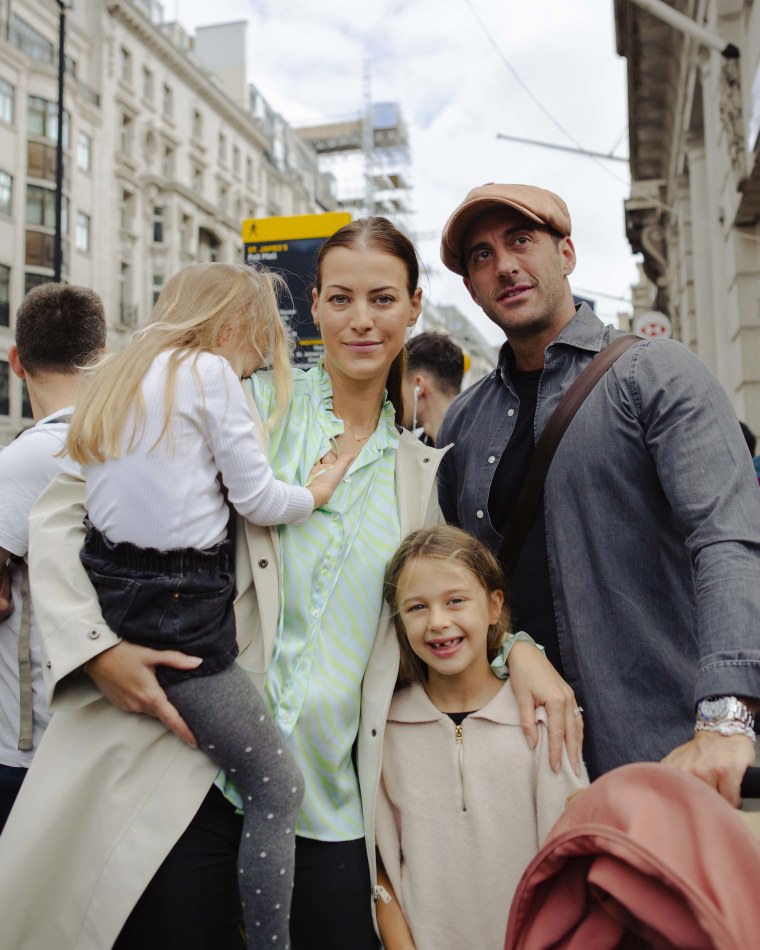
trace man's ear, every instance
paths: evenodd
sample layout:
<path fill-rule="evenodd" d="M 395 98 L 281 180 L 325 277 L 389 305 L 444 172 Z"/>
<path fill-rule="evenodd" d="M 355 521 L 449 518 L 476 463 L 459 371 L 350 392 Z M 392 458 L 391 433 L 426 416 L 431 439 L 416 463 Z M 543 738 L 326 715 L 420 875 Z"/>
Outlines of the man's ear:
<path fill-rule="evenodd" d="M 9 347 L 8 352 L 8 362 L 15 375 L 22 379 L 26 379 L 26 375 L 27 375 L 19 358 L 17 346 L 14 344 Z"/>
<path fill-rule="evenodd" d="M 568 237 L 563 237 L 559 244 L 559 250 L 563 260 L 563 272 L 564 276 L 568 276 L 574 271 L 576 263 L 576 254 L 572 240 Z"/>
<path fill-rule="evenodd" d="M 418 399 L 427 394 L 427 379 L 422 375 L 417 374 L 414 378 L 414 388 L 417 393 Z"/>

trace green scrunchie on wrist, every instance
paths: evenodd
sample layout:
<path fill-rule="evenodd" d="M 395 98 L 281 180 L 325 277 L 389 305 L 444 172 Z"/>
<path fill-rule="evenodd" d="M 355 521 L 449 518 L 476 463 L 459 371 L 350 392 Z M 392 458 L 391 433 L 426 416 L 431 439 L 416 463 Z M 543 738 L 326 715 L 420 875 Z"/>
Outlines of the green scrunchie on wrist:
<path fill-rule="evenodd" d="M 493 660 L 490 665 L 494 673 L 501 679 L 507 679 L 509 675 L 509 671 L 507 663 L 508 655 L 515 643 L 520 642 L 526 642 L 532 645 L 541 652 L 544 652 L 544 647 L 536 642 L 530 635 L 523 631 L 519 631 L 509 635 L 503 642 L 498 654 Z"/>

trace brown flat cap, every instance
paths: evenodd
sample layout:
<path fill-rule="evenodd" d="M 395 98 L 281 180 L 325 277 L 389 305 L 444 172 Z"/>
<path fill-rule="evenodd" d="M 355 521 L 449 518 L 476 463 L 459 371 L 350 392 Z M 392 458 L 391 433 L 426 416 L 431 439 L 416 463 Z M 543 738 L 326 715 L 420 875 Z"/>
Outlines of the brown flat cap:
<path fill-rule="evenodd" d="M 512 208 L 532 221 L 545 225 L 563 236 L 571 235 L 571 219 L 565 202 L 553 192 L 529 185 L 488 183 L 471 190 L 449 218 L 442 232 L 441 247 L 441 258 L 446 267 L 455 273 L 465 276 L 466 270 L 463 264 L 463 241 L 468 230 L 478 218 L 489 212 L 505 206 Z"/>

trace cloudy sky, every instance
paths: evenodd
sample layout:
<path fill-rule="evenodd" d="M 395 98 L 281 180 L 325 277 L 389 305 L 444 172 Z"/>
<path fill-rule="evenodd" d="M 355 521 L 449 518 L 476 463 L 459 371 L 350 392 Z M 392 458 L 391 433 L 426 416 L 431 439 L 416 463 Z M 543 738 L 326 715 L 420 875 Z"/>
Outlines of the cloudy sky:
<path fill-rule="evenodd" d="M 575 292 L 597 298 L 597 312 L 608 322 L 630 306 L 614 297 L 628 298 L 638 272 L 624 233 L 623 199 L 628 195 L 628 165 L 497 139 L 499 133 L 625 156 L 627 152 L 625 61 L 615 54 L 613 0 L 320 0 L 164 0 L 166 19 L 177 19 L 191 34 L 197 26 L 247 19 L 249 77 L 277 112 L 292 124 L 307 124 L 357 113 L 361 108 L 363 63 L 370 60 L 373 101 L 399 101 L 411 135 L 414 229 L 419 235 L 418 248 L 430 278 L 422 286 L 434 303 L 456 305 L 495 343 L 501 336 L 472 302 L 460 282 L 440 265 L 437 241 L 429 235 L 439 233 L 447 217 L 471 187 L 490 181 L 531 183 L 552 189 L 566 199 L 571 212 L 578 263 L 572 282 Z"/>

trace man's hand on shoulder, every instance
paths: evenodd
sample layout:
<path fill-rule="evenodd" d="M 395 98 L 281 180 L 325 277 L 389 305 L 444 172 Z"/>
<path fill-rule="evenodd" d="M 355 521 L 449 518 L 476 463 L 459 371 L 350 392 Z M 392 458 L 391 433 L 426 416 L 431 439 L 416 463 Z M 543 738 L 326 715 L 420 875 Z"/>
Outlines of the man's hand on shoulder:
<path fill-rule="evenodd" d="M 520 710 L 521 726 L 531 749 L 535 749 L 538 739 L 535 711 L 536 707 L 543 706 L 547 712 L 549 742 L 548 746 L 550 763 L 554 772 L 558 773 L 561 767 L 563 743 L 566 747 L 568 756 L 576 775 L 581 775 L 581 754 L 583 739 L 583 719 L 572 689 L 562 678 L 542 652 L 534 646 L 525 642 L 516 642 L 509 652 L 508 663 L 511 685 Z"/>
<path fill-rule="evenodd" d="M 675 749 L 663 759 L 663 763 L 694 775 L 715 789 L 735 807 L 741 807 L 740 785 L 746 771 L 755 761 L 755 746 L 751 739 L 744 735 L 726 736 L 710 732 L 697 732 L 691 740 Z"/>

